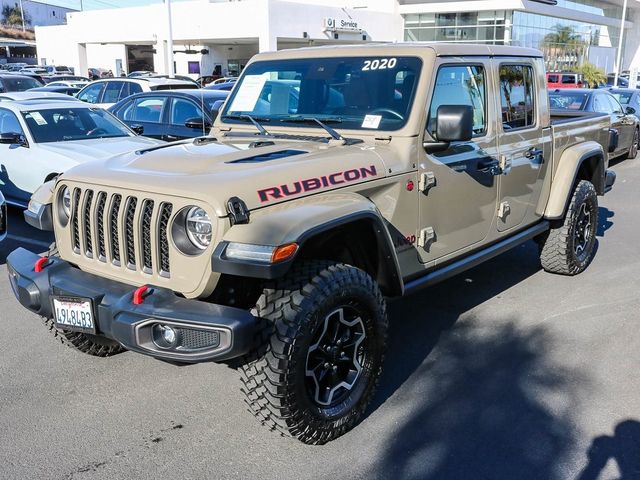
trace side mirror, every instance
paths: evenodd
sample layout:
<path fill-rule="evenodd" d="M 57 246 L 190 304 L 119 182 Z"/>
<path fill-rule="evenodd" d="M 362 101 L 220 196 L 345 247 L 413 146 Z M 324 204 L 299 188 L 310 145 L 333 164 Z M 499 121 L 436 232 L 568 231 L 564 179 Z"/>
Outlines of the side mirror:
<path fill-rule="evenodd" d="M 435 130 L 436 142 L 424 142 L 423 146 L 428 151 L 434 152 L 446 150 L 451 142 L 460 141 L 468 141 L 472 139 L 473 135 L 473 107 L 466 105 L 441 105 L 437 110 L 435 121 Z"/>
<path fill-rule="evenodd" d="M 144 127 L 145 126 L 136 124 L 137 125 L 134 125 L 130 126 L 131 130 L 138 135 L 142 135 L 144 132 Z"/>
<path fill-rule="evenodd" d="M 17 133 L 13 132 L 9 132 L 0 134 L 0 144 L 19 145 L 25 145 L 26 143 L 22 134 Z"/>
<path fill-rule="evenodd" d="M 619 142 L 619 132 L 615 129 L 609 129 L 609 136 L 608 153 L 613 153 L 618 148 Z"/>
<path fill-rule="evenodd" d="M 626 112 L 627 114 L 634 115 L 636 113 L 636 109 L 632 107 L 628 106 L 627 108 L 626 106 Z"/>
<path fill-rule="evenodd" d="M 195 117 L 186 120 L 185 125 L 187 128 L 203 130 L 211 127 L 211 126 L 210 122 L 209 122 L 203 118 L 199 117 Z"/>
<path fill-rule="evenodd" d="M 213 103 L 211 113 L 213 121 L 215 121 L 218 115 L 220 110 L 224 104 L 225 100 L 218 100 Z"/>

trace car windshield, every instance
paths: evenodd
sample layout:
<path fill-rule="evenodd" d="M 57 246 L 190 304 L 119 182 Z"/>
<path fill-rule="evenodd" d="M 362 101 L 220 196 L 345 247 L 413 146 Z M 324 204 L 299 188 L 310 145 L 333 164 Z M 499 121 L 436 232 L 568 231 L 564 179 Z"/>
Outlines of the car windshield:
<path fill-rule="evenodd" d="M 36 143 L 44 143 L 105 138 L 126 137 L 133 136 L 132 132 L 105 110 L 90 108 L 53 108 L 49 109 L 34 110 L 23 112 L 23 116 Z"/>
<path fill-rule="evenodd" d="M 587 102 L 588 94 L 586 93 L 553 93 L 549 95 L 550 105 L 551 109 L 576 110 L 583 110 Z"/>
<path fill-rule="evenodd" d="M 0 91 L 9 92 L 19 92 L 26 91 L 32 88 L 42 87 L 42 83 L 35 79 L 30 77 L 21 77 L 11 78 L 7 77 L 3 77 L 0 81 L 2 88 Z"/>
<path fill-rule="evenodd" d="M 632 95 L 632 93 L 616 93 L 612 92 L 612 95 L 623 105 L 628 105 L 630 102 Z"/>
<path fill-rule="evenodd" d="M 321 121 L 339 124 L 336 128 L 355 129 L 396 130 L 405 125 L 409 116 L 422 64 L 418 57 L 336 57 L 287 60 L 259 61 L 247 66 L 225 107 L 222 119 L 228 122 L 243 122 L 247 120 L 246 115 L 271 124 L 285 123 L 289 126 L 304 126 L 314 118 Z"/>

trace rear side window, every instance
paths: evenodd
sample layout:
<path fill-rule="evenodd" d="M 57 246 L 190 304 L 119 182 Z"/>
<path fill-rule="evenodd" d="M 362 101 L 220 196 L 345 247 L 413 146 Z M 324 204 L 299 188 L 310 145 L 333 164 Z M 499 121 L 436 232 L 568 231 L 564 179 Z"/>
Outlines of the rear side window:
<path fill-rule="evenodd" d="M 123 82 L 118 81 L 114 82 L 107 82 L 107 85 L 103 94 L 102 103 L 117 103 L 120 98 L 120 93 L 123 87 Z"/>
<path fill-rule="evenodd" d="M 610 104 L 604 94 L 598 94 L 594 96 L 593 103 L 593 110 L 596 112 L 601 113 L 612 114 L 612 104 Z"/>
<path fill-rule="evenodd" d="M 187 120 L 195 118 L 204 118 L 204 115 L 201 109 L 195 104 L 189 100 L 176 98 L 173 101 L 171 112 L 170 123 L 173 125 L 177 125 L 184 126 Z"/>
<path fill-rule="evenodd" d="M 142 93 L 143 90 L 141 86 L 138 84 L 134 82 L 129 82 L 129 95 L 133 95 L 138 93 Z"/>
<path fill-rule="evenodd" d="M 558 76 L 556 75 L 548 75 L 547 78 L 548 82 L 553 83 L 558 83 Z"/>
<path fill-rule="evenodd" d="M 573 84 L 577 83 L 576 81 L 576 77 L 573 75 L 563 75 L 562 78 L 562 83 L 565 84 Z"/>
<path fill-rule="evenodd" d="M 618 113 L 622 114 L 623 113 L 623 109 L 619 102 L 612 95 L 608 94 L 604 95 L 611 106 L 613 114 L 614 113 Z"/>
<path fill-rule="evenodd" d="M 87 87 L 78 95 L 78 99 L 90 103 L 98 103 L 99 101 L 101 92 L 104 86 L 104 81 L 99 83 L 95 83 Z"/>
<path fill-rule="evenodd" d="M 535 106 L 533 72 L 533 68 L 528 65 L 501 65 L 499 70 L 500 76 L 500 89 L 502 121 L 504 131 L 522 128 L 527 128 L 533 126 L 535 122 Z"/>
<path fill-rule="evenodd" d="M 124 109 L 121 116 L 126 121 L 136 122 L 159 123 L 161 122 L 163 109 L 166 99 L 158 97 L 146 97 L 137 99 Z"/>
<path fill-rule="evenodd" d="M 483 66 L 473 65 L 456 65 L 454 66 L 443 66 L 439 69 L 429 112 L 427 127 L 428 132 L 435 138 L 435 131 L 437 112 L 438 108 L 443 105 L 467 105 L 473 107 L 474 119 L 473 134 L 480 135 L 486 131 L 486 91 L 485 72 Z"/>

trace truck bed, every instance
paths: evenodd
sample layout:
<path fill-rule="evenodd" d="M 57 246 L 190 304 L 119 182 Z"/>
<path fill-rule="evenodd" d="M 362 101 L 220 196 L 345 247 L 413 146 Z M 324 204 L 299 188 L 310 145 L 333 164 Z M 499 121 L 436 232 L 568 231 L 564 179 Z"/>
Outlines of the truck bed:
<path fill-rule="evenodd" d="M 553 142 L 553 171 L 555 172 L 559 164 L 559 162 L 565 150 L 570 147 L 577 144 L 589 141 L 593 141 L 598 143 L 602 146 L 605 156 L 608 150 L 609 139 L 610 119 L 609 115 L 601 113 L 574 111 L 564 111 L 551 110 L 551 126 Z"/>

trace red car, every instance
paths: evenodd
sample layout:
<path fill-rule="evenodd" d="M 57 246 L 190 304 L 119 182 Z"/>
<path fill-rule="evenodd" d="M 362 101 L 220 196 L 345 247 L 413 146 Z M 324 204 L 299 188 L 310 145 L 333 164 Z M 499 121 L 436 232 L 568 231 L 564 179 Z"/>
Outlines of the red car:
<path fill-rule="evenodd" d="M 583 88 L 584 86 L 581 75 L 577 73 L 567 72 L 557 72 L 553 73 L 547 73 L 546 76 L 547 82 L 547 86 L 549 89 L 566 88 Z"/>

